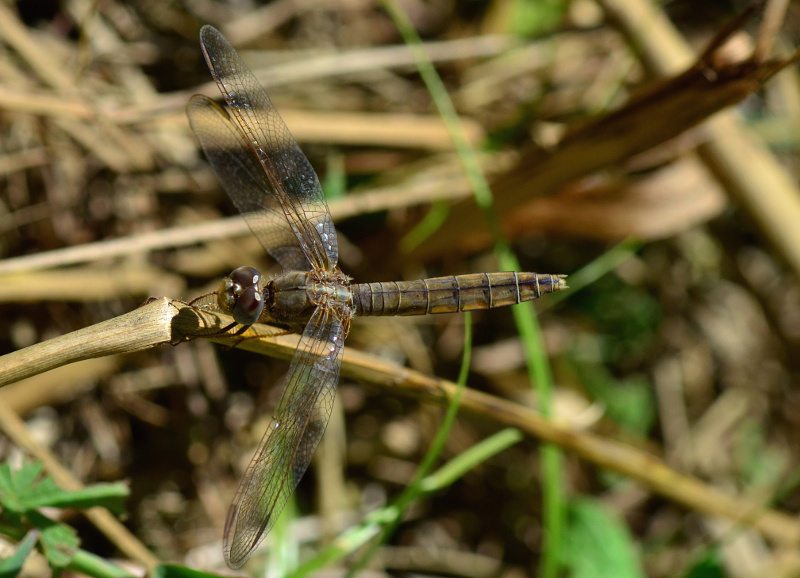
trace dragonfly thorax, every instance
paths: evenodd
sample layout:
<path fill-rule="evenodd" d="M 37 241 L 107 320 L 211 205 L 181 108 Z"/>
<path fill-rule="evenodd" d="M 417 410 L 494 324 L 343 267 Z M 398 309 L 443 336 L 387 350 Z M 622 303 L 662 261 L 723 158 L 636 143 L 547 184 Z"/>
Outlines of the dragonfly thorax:
<path fill-rule="evenodd" d="M 328 270 L 311 270 L 308 275 L 310 284 L 309 288 L 313 299 L 317 305 L 330 305 L 335 303 L 338 306 L 352 306 L 352 292 L 350 286 L 351 279 L 343 273 L 337 265 Z"/>
<path fill-rule="evenodd" d="M 340 309 L 349 307 L 352 302 L 352 295 L 349 285 L 349 279 L 341 272 L 331 275 L 329 271 L 321 275 L 316 271 L 288 271 L 271 280 L 265 287 L 265 309 L 261 320 L 291 327 L 303 326 L 319 306 Z"/>

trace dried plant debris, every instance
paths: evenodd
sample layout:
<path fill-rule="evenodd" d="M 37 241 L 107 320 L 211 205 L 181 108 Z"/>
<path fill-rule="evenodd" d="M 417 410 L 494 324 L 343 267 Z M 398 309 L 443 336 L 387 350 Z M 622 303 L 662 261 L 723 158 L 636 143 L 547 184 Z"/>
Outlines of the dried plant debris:
<path fill-rule="evenodd" d="M 490 177 L 496 209 L 523 270 L 569 273 L 570 293 L 537 305 L 542 347 L 553 376 L 553 420 L 544 419 L 526 367 L 531 346 L 518 335 L 511 312 L 473 313 L 473 353 L 460 412 L 416 499 L 370 565 L 375 571 L 475 576 L 547 574 L 540 566 L 551 557 L 547 450 L 563 449 L 564 528 L 557 565 L 568 575 L 671 576 L 704 572 L 735 576 L 792 576 L 798 573 L 797 479 L 800 402 L 800 231 L 796 209 L 800 112 L 796 66 L 800 12 L 794 3 L 772 1 L 734 14 L 725 3 L 667 3 L 673 15 L 640 0 L 572 1 L 535 13 L 505 2 L 404 3 Z M 184 304 L 216 290 L 224 273 L 243 265 L 278 271 L 227 200 L 199 149 L 183 112 L 192 94 L 220 97 L 208 77 L 197 40 L 201 25 L 212 24 L 225 34 L 264 86 L 320 178 L 338 231 L 340 266 L 361 283 L 498 270 L 491 243 L 445 126 L 395 25 L 381 7 L 367 3 L 316 5 L 279 0 L 251 10 L 240 2 L 130 3 L 110 2 L 0 3 L 0 487 L 0 573 L 45 574 L 49 565 L 95 575 L 138 575 L 168 560 L 202 571 L 222 571 L 220 544 L 227 507 L 275 408 L 298 336 L 257 326 L 237 337 L 217 335 L 229 319 Z M 411 485 L 456 390 L 465 328 L 460 316 L 353 323 L 330 427 L 296 494 L 294 514 L 252 559 L 250 569 L 280 562 L 279 534 L 295 541 L 306 573 L 326 555 L 353 569 L 362 558 L 361 546 L 397 521 L 391 503 Z M 129 488 L 123 519 L 117 506 Z"/>

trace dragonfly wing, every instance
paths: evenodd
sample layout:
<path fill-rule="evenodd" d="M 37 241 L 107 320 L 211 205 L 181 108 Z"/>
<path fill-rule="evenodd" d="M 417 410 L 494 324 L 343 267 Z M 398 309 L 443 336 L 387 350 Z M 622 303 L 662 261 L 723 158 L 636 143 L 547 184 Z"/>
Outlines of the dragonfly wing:
<path fill-rule="evenodd" d="M 187 114 L 193 131 L 197 137 L 219 181 L 244 217 L 255 235 L 271 255 L 287 270 L 308 270 L 310 265 L 299 245 L 282 211 L 272 198 L 263 193 L 271 187 L 263 167 L 253 152 L 246 137 L 224 108 L 205 96 L 194 95 L 187 106 Z"/>
<path fill-rule="evenodd" d="M 338 261 L 338 247 L 335 229 L 322 189 L 313 168 L 299 147 L 263 88 L 224 36 L 212 26 L 205 25 L 200 31 L 201 45 L 207 64 L 231 111 L 231 115 L 242 130 L 252 152 L 265 171 L 270 186 L 258 194 L 271 196 L 269 200 L 246 198 L 254 194 L 252 190 L 227 190 L 236 203 L 244 196 L 246 202 L 276 204 L 282 211 L 310 263 L 318 268 L 326 270 L 332 269 Z"/>
<path fill-rule="evenodd" d="M 307 468 L 326 427 L 334 401 L 341 363 L 341 353 L 346 332 L 345 325 L 338 312 L 321 305 L 312 316 L 304 331 L 290 367 L 285 388 L 273 418 L 240 484 L 228 514 L 224 530 L 223 547 L 226 562 L 233 568 L 240 568 L 270 530 Z"/>

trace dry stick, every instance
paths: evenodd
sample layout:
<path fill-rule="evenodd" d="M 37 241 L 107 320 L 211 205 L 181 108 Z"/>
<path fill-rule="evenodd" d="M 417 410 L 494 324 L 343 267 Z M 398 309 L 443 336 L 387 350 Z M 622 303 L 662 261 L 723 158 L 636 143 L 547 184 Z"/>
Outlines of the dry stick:
<path fill-rule="evenodd" d="M 328 113 L 281 109 L 281 115 L 296 137 L 300 142 L 369 146 L 378 146 L 394 148 L 410 148 L 428 150 L 453 151 L 453 144 L 440 116 L 393 113 L 352 113 L 342 112 Z M 485 137 L 485 132 L 479 123 L 470 119 L 464 119 L 465 129 L 470 143 L 477 146 Z"/>
<path fill-rule="evenodd" d="M 0 275 L 23 271 L 37 270 L 102 260 L 163 249 L 203 243 L 222 238 L 250 235 L 249 229 L 241 216 L 156 231 L 123 238 L 102 241 L 14 258 L 0 260 Z M 455 165 L 438 167 L 419 177 L 415 177 L 410 185 L 403 184 L 379 188 L 372 191 L 350 195 L 330 202 L 330 210 L 336 221 L 358 215 L 428 203 L 437 200 L 463 198 L 469 194 L 467 184 Z"/>
<path fill-rule="evenodd" d="M 331 77 L 351 76 L 355 74 L 372 72 L 378 70 L 404 68 L 411 70 L 415 67 L 411 51 L 406 44 L 392 46 L 374 47 L 317 55 L 299 62 L 289 62 L 264 68 L 254 67 L 255 74 L 261 79 L 265 79 L 264 85 L 268 88 L 273 86 Z M 431 60 L 437 63 L 456 61 L 465 59 L 495 56 L 520 45 L 519 41 L 510 36 L 488 35 L 451 40 L 423 43 Z"/>
<path fill-rule="evenodd" d="M 294 0 L 278 0 L 243 14 L 237 18 L 230 20 L 220 27 L 223 34 L 234 46 L 241 46 L 259 38 L 270 35 L 273 31 L 297 15 L 304 7 Z M 311 9 L 310 5 L 305 9 Z"/>
<path fill-rule="evenodd" d="M 485 419 L 492 419 L 505 426 L 513 426 L 545 442 L 553 443 L 593 463 L 636 480 L 652 491 L 694 510 L 753 526 L 768 538 L 781 543 L 796 546 L 800 541 L 800 524 L 794 518 L 745 498 L 727 495 L 696 479 L 673 470 L 658 458 L 613 440 L 590 433 L 576 430 L 541 417 L 536 411 L 490 395 L 466 389 L 461 403 L 464 409 Z M 212 312 L 198 310 L 179 302 L 161 298 L 125 315 L 4 356 L 0 358 L 0 386 L 81 359 L 137 350 L 194 337 L 208 337 L 227 325 L 229 318 Z M 342 376 L 380 387 L 389 392 L 446 404 L 457 389 L 455 383 L 425 375 L 371 355 L 347 349 L 343 358 Z M 285 335 L 266 339 L 251 339 L 237 344 L 240 348 L 288 360 L 294 354 L 299 337 L 295 335 Z M 258 326 L 248 330 L 251 336 L 268 334 L 269 328 Z M 217 342 L 233 346 L 238 341 L 230 338 L 212 338 Z"/>
<path fill-rule="evenodd" d="M 250 66 L 262 84 L 266 88 L 328 78 L 357 78 L 361 74 L 370 74 L 376 71 L 395 69 L 414 69 L 414 61 L 406 45 L 347 50 L 331 53 L 313 54 L 305 58 L 265 67 Z M 495 56 L 515 47 L 518 43 L 514 38 L 492 35 L 445 41 L 424 43 L 432 61 L 439 63 Z M 159 101 L 150 105 L 107 112 L 109 116 L 121 123 L 150 121 L 156 116 L 183 111 L 191 94 L 200 93 L 215 98 L 219 96 L 217 85 L 211 81 L 192 89 L 163 95 Z"/>
<path fill-rule="evenodd" d="M 97 382 L 119 374 L 120 358 L 116 356 L 105 356 L 59 367 L 52 371 L 10 384 L 0 389 L 0 406 L 8 407 L 21 417 L 43 406 L 56 406 L 78 398 L 94 388 Z M 116 392 L 112 387 L 112 394 Z M 125 406 L 126 411 L 130 408 Z"/>
<path fill-rule="evenodd" d="M 83 120 L 87 121 L 93 119 L 96 114 L 95 109 L 89 105 L 86 101 L 75 96 L 60 96 L 52 92 L 36 91 L 20 91 L 18 87 L 10 86 L 0 86 L 0 109 L 62 119 Z"/>
<path fill-rule="evenodd" d="M 281 107 L 281 115 L 298 142 L 364 146 L 374 146 L 400 149 L 405 148 L 434 151 L 452 151 L 454 147 L 440 116 L 399 113 L 329 112 L 308 111 Z M 188 125 L 184 111 L 180 110 L 153 120 L 153 127 L 181 126 L 188 131 Z M 473 119 L 465 118 L 464 122 L 468 140 L 476 146 L 485 138 L 485 132 L 480 124 Z"/>
<path fill-rule="evenodd" d="M 734 199 L 756 220 L 763 234 L 783 257 L 796 274 L 800 276 L 800 204 L 800 189 L 762 142 L 745 127 L 735 112 L 728 111 L 719 114 L 703 126 L 709 140 L 698 146 L 699 155 L 720 181 L 724 183 Z M 663 76 L 677 73 L 693 61 L 692 51 L 670 21 L 653 3 L 643 0 L 599 0 L 605 11 L 629 37 L 642 55 L 644 62 L 653 73 Z M 774 21 L 768 28 L 774 28 Z"/>
<path fill-rule="evenodd" d="M 405 44 L 338 51 L 317 51 L 293 58 L 290 51 L 280 52 L 286 62 L 269 66 L 257 66 L 245 51 L 244 57 L 262 85 L 266 88 L 328 78 L 346 78 L 350 81 L 356 75 L 391 69 L 415 69 L 414 61 L 409 48 Z M 487 35 L 459 39 L 423 43 L 431 60 L 440 63 L 496 56 L 520 45 L 519 41 L 513 37 L 498 35 Z M 212 97 L 219 97 L 218 88 L 212 80 L 190 89 L 162 95 L 162 101 L 149 107 L 121 111 L 114 117 L 120 122 L 138 122 L 145 121 L 157 114 L 162 114 L 184 109 L 191 94 L 200 93 Z"/>
<path fill-rule="evenodd" d="M 178 310 L 169 307 L 169 300 L 162 298 L 121 316 L 31 346 L 0 357 L 0 387 L 63 365 L 77 361 L 114 354 L 135 352 L 157 345 L 172 342 L 174 333 L 171 325 Z"/>
<path fill-rule="evenodd" d="M 299 142 L 368 146 L 380 146 L 429 150 L 453 150 L 453 145 L 439 116 L 394 113 L 356 113 L 340 112 L 330 113 L 306 111 L 281 108 L 281 114 Z M 0 86 L 0 109 L 57 118 L 90 121 L 97 117 L 97 110 L 78 97 L 62 97 L 47 93 L 21 92 Z M 138 119 L 139 122 L 148 123 L 160 128 L 183 129 L 182 133 L 188 138 L 188 125 L 184 111 L 180 108 L 168 115 Z M 465 119 L 469 140 L 474 144 L 481 142 L 485 135 L 481 126 L 475 121 Z M 117 110 L 109 109 L 105 114 L 112 122 L 119 114 L 128 114 L 136 109 Z M 139 106 L 148 106 L 157 98 Z"/>
<path fill-rule="evenodd" d="M 47 151 L 45 147 L 37 147 L 35 148 L 25 149 L 0 156 L 0 174 L 6 175 L 13 172 L 20 171 L 30 168 L 43 165 L 49 162 Z"/>
<path fill-rule="evenodd" d="M 770 0 L 767 4 L 765 8 L 761 25 L 756 40 L 756 46 L 753 52 L 754 58 L 761 61 L 769 57 L 775 45 L 776 37 L 780 28 L 784 22 L 786 13 L 788 9 L 789 0 Z"/>
<path fill-rule="evenodd" d="M 158 249 L 191 245 L 217 239 L 249 234 L 249 230 L 244 220 L 239 216 L 230 218 L 167 229 L 116 239 L 107 240 L 24 256 L 7 259 L 0 262 L 0 275 L 23 271 L 38 270 L 61 266 L 98 261 L 147 252 Z"/>
<path fill-rule="evenodd" d="M 121 124 L 152 123 L 154 119 L 165 115 L 182 114 L 189 99 L 195 92 L 218 98 L 218 90 L 214 82 L 208 82 L 190 89 L 159 95 L 152 102 L 140 103 L 115 103 L 112 108 L 89 102 L 73 92 L 55 94 L 43 92 L 28 94 L 0 88 L 0 103 L 6 108 L 61 118 L 94 119 L 99 111 L 111 122 Z M 264 86 L 271 87 L 331 77 L 345 77 L 382 70 L 413 67 L 413 60 L 407 47 L 402 45 L 311 55 L 302 59 L 267 67 L 253 68 Z M 491 57 L 510 49 L 517 45 L 513 39 L 501 36 L 482 36 L 465 39 L 425 43 L 434 62 L 447 62 L 473 58 Z M 0 9 L 0 33 L 4 32 L 1 21 L 3 13 Z"/>
<path fill-rule="evenodd" d="M 413 59 L 407 46 L 399 45 L 313 54 L 284 63 L 266 67 L 250 66 L 265 88 L 313 80 L 344 77 L 352 80 L 356 75 L 391 69 L 414 69 Z M 183 111 L 190 97 L 197 92 L 217 99 L 219 95 L 215 82 L 211 81 L 190 89 L 161 95 L 152 103 L 124 106 L 111 109 L 101 109 L 111 121 L 120 124 L 149 123 L 158 117 Z M 513 48 L 519 44 L 517 40 L 508 36 L 490 35 L 454 40 L 425 43 L 425 47 L 433 61 L 438 63 L 496 56 Z M 69 109 L 81 114 L 81 108 L 73 103 Z M 42 102 L 38 106 L 46 106 L 47 102 Z M 11 102 L 18 102 L 7 95 Z"/>
<path fill-rule="evenodd" d="M 329 113 L 282 109 L 281 114 L 297 139 L 302 142 L 419 149 L 428 150 L 453 150 L 453 145 L 439 116 L 392 113 L 351 113 L 343 112 Z M 97 110 L 79 98 L 60 97 L 46 93 L 21 92 L 0 87 L 0 109 L 52 117 L 59 119 L 74 119 L 89 121 L 97 117 Z M 179 129 L 182 124 L 188 136 L 188 125 L 183 110 L 176 110 L 171 115 L 138 120 L 142 122 L 155 123 L 157 127 Z M 484 138 L 484 131 L 477 122 L 465 119 L 469 141 L 476 144 Z M 109 110 L 106 116 L 113 117 L 127 111 Z"/>
<path fill-rule="evenodd" d="M 182 278 L 145 264 L 129 264 L 112 268 L 94 266 L 58 271 L 34 271 L 5 276 L 0 284 L 0 302 L 26 303 L 43 301 L 74 302 L 100 301 L 119 297 L 123 295 L 143 296 L 157 290 L 153 288 L 154 279 L 158 278 L 162 282 L 168 282 L 178 293 L 184 286 Z M 163 284 L 161 291 L 170 292 Z"/>
<path fill-rule="evenodd" d="M 0 404 L 0 429 L 18 446 L 22 448 L 42 462 L 46 470 L 61 488 L 69 490 L 79 490 L 84 486 L 58 460 L 48 449 L 36 441 L 27 428 L 23 420 L 11 408 L 4 404 Z M 107 510 L 96 506 L 84 512 L 87 518 L 120 549 L 123 553 L 149 570 L 161 563 L 136 537 Z"/>

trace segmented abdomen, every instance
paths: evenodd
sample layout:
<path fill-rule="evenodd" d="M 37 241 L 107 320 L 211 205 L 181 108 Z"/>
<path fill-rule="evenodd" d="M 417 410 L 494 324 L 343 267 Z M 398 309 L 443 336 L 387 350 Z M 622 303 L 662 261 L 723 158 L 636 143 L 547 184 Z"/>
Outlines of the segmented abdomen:
<path fill-rule="evenodd" d="M 421 315 L 431 313 L 450 313 L 506 306 L 538 298 L 542 295 L 566 288 L 565 275 L 507 272 L 494 273 L 483 273 L 433 278 L 402 282 L 383 282 L 352 285 L 354 312 L 358 316 Z"/>

